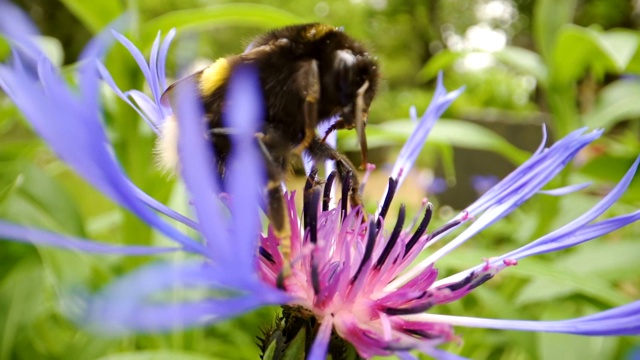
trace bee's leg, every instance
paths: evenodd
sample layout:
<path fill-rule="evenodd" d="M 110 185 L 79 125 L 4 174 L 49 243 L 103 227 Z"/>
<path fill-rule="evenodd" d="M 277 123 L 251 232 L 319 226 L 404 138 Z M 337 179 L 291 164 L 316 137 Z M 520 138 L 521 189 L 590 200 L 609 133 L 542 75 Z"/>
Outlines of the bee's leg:
<path fill-rule="evenodd" d="M 256 135 L 259 147 L 264 157 L 267 174 L 267 214 L 274 232 L 280 241 L 280 250 L 283 260 L 283 266 L 281 272 L 278 277 L 278 287 L 284 288 L 284 279 L 291 273 L 291 229 L 288 214 L 288 209 L 285 202 L 282 187 L 283 175 L 285 171 L 284 166 L 287 160 L 283 155 L 276 155 L 280 153 L 285 154 L 287 153 L 279 151 L 274 151 L 279 143 L 283 142 L 274 134 L 264 134 L 260 133 Z"/>
<path fill-rule="evenodd" d="M 216 128 L 212 128 L 207 131 L 211 135 L 226 135 L 224 136 L 232 135 L 236 135 L 240 133 L 238 129 L 223 127 L 220 127 Z"/>
<path fill-rule="evenodd" d="M 346 177 L 349 172 L 351 173 L 350 180 L 352 190 L 350 194 L 351 207 L 354 208 L 362 204 L 362 198 L 359 189 L 359 182 L 354 165 L 350 162 L 346 156 L 337 151 L 317 137 L 314 137 L 307 148 L 307 151 L 314 161 L 319 162 L 327 160 L 331 160 L 335 161 L 339 180 L 341 181 Z"/>
<path fill-rule="evenodd" d="M 320 97 L 320 81 L 317 60 L 309 60 L 302 63 L 295 75 L 295 85 L 300 91 L 304 98 L 303 112 L 305 123 L 304 136 L 302 140 L 293 151 L 299 154 L 308 147 L 308 146 L 315 137 L 315 131 L 318 121 L 317 117 L 318 111 L 318 101 Z"/>

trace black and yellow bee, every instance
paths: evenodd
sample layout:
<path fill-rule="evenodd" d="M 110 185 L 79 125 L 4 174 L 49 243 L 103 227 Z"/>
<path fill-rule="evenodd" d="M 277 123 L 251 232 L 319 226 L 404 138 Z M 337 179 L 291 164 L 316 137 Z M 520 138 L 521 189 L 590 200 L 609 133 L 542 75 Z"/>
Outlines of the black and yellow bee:
<path fill-rule="evenodd" d="M 233 130 L 224 127 L 222 120 L 225 109 L 225 97 L 230 76 L 241 64 L 250 64 L 257 69 L 264 100 L 265 116 L 261 131 L 256 137 L 263 150 L 268 179 L 267 190 L 267 211 L 275 231 L 281 239 L 281 250 L 285 259 L 289 261 L 290 232 L 282 190 L 281 183 L 294 155 L 304 152 L 316 161 L 335 160 L 340 179 L 348 172 L 354 172 L 354 167 L 348 159 L 325 143 L 316 133 L 317 124 L 336 119 L 327 132 L 342 129 L 357 129 L 364 164 L 366 161 L 366 138 L 364 133 L 369 107 L 376 92 L 379 77 L 377 61 L 362 45 L 337 28 L 321 24 L 306 24 L 285 27 L 258 36 L 244 53 L 219 59 L 208 67 L 189 77 L 198 84 L 212 143 L 218 163 L 216 171 L 223 183 L 225 176 L 225 162 L 231 150 L 229 135 Z M 177 160 L 176 151 L 177 127 L 174 119 L 168 121 L 158 144 L 161 160 L 165 167 L 175 167 Z M 350 197 L 353 207 L 361 203 L 359 193 L 356 189 Z M 354 189 L 359 188 L 355 175 L 352 181 Z M 180 81 L 171 86 L 167 91 L 174 88 Z"/>

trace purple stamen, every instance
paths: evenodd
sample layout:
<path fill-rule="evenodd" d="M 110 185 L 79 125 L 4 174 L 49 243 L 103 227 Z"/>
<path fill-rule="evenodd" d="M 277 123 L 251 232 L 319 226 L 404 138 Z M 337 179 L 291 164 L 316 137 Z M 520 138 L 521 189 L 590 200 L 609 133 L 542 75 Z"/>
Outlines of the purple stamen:
<path fill-rule="evenodd" d="M 352 285 L 356 281 L 364 267 L 371 257 L 375 243 L 376 238 L 378 233 L 375 221 L 372 219 L 370 220 L 369 229 L 367 243 L 365 248 L 365 252 L 358 268 L 355 274 L 351 280 Z"/>
<path fill-rule="evenodd" d="M 421 313 L 427 311 L 435 304 L 431 301 L 427 301 L 425 302 L 414 306 L 403 308 L 386 308 L 381 311 L 389 315 L 408 315 Z"/>
<path fill-rule="evenodd" d="M 341 221 L 344 220 L 347 213 L 348 197 L 352 186 L 351 182 L 351 178 L 353 174 L 350 170 L 344 174 L 342 181 L 342 188 L 341 211 Z"/>
<path fill-rule="evenodd" d="M 331 192 L 333 183 L 336 176 L 336 172 L 334 169 L 329 175 L 326 181 L 324 188 L 322 207 L 322 211 L 324 212 L 329 210 L 329 208 L 331 197 Z"/>
<path fill-rule="evenodd" d="M 321 194 L 321 190 L 319 187 L 315 187 L 311 192 L 310 206 L 305 212 L 308 216 L 309 239 L 312 244 L 317 244 L 318 235 L 317 231 L 318 213 L 318 207 L 320 200 Z"/>
<path fill-rule="evenodd" d="M 432 239 L 445 232 L 446 232 L 451 229 L 456 227 L 467 220 L 468 218 L 466 215 L 464 218 L 455 220 L 450 222 L 451 223 L 446 224 L 440 228 L 436 229 L 430 236 Z"/>
<path fill-rule="evenodd" d="M 274 259 L 272 254 L 262 246 L 260 246 L 259 249 L 259 254 L 266 260 L 273 265 L 275 265 L 276 264 L 275 259 Z"/>
<path fill-rule="evenodd" d="M 384 264 L 394 247 L 398 240 L 404 225 L 406 212 L 404 203 L 400 207 L 396 224 L 392 232 L 384 249 L 375 265 L 375 269 L 380 269 Z"/>
<path fill-rule="evenodd" d="M 409 241 L 407 243 L 405 247 L 405 251 L 403 257 L 406 257 L 408 254 L 425 232 L 429 224 L 433 214 L 433 205 L 430 203 L 428 203 L 425 212 L 425 214 L 416 231 Z"/>
<path fill-rule="evenodd" d="M 307 179 L 304 187 L 303 200 L 303 223 L 305 229 L 309 228 L 309 213 L 312 190 L 317 183 L 316 178 L 318 171 L 318 169 L 314 166 L 311 170 Z"/>
<path fill-rule="evenodd" d="M 384 219 L 390 207 L 391 202 L 395 194 L 397 186 L 397 182 L 394 178 L 390 177 L 388 187 L 387 193 L 380 211 L 377 226 L 379 229 L 381 226 L 381 219 Z"/>

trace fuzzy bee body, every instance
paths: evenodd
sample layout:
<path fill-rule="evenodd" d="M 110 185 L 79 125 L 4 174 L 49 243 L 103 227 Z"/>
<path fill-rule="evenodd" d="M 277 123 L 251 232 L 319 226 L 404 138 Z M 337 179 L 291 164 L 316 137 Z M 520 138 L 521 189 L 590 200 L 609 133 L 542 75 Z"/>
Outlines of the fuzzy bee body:
<path fill-rule="evenodd" d="M 323 139 L 316 135 L 315 129 L 320 122 L 335 120 L 329 131 L 356 128 L 359 134 L 364 163 L 366 154 L 366 139 L 364 131 L 369 106 L 375 94 L 378 81 L 378 71 L 376 59 L 369 54 L 364 47 L 339 29 L 321 24 L 307 24 L 280 28 L 257 37 L 243 54 L 222 58 L 192 76 L 198 85 L 212 144 L 218 165 L 216 171 L 224 183 L 226 159 L 232 148 L 228 135 L 232 129 L 225 128 L 223 122 L 228 81 L 235 68 L 248 63 L 257 69 L 262 90 L 265 117 L 260 133 L 256 137 L 263 150 L 268 179 L 267 190 L 268 213 L 276 233 L 287 239 L 290 233 L 280 184 L 291 162 L 292 156 L 304 152 L 315 161 L 336 160 L 338 172 L 342 174 L 355 171 L 353 165 L 342 155 L 324 143 Z M 158 147 L 163 163 L 169 167 L 174 166 L 176 157 L 167 153 L 176 135 L 162 134 Z M 353 206 L 360 204 L 359 194 L 355 190 L 351 198 Z M 168 121 L 166 127 L 176 127 L 174 122 Z M 171 86 L 167 92 L 179 85 L 180 81 Z M 283 255 L 289 252 L 283 248 Z"/>

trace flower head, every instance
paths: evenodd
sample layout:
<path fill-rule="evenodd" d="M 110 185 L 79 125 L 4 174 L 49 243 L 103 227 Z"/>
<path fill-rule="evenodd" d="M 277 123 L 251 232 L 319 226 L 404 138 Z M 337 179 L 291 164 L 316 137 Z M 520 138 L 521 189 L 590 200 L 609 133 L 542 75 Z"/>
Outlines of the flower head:
<path fill-rule="evenodd" d="M 391 201 L 416 159 L 434 123 L 462 90 L 447 92 L 439 77 L 434 99 L 401 152 L 390 175 L 388 187 L 375 214 L 366 214 L 362 208 L 349 209 L 347 201 L 351 190 L 349 176 L 340 179 L 343 185 L 336 208 L 330 205 L 335 175 L 330 175 L 323 187 L 312 170 L 304 195 L 302 219 L 295 208 L 293 191 L 287 197 L 292 233 L 290 259 L 283 258 L 277 237 L 271 232 L 260 234 L 259 208 L 263 166 L 253 136 L 258 125 L 259 89 L 256 71 L 247 67 L 233 74 L 231 82 L 229 120 L 239 130 L 232 138 L 235 150 L 229 159 L 228 207 L 219 201 L 220 185 L 210 169 L 214 159 L 202 135 L 204 131 L 194 89 L 187 87 L 177 95 L 177 109 L 168 109 L 159 99 L 165 88 L 164 63 L 173 32 L 163 41 L 157 36 L 148 64 L 138 49 L 122 35 L 113 34 L 135 57 L 151 88 L 151 98 L 136 90 L 121 91 L 99 59 L 106 46 L 102 35 L 87 49 L 77 72 L 79 91 L 73 90 L 30 40 L 10 31 L 15 50 L 12 63 L 0 66 L 0 85 L 56 153 L 99 190 L 175 242 L 179 247 L 113 246 L 0 221 L 0 238 L 101 253 L 148 254 L 181 250 L 195 255 L 180 263 L 156 262 L 123 276 L 73 308 L 75 319 L 105 332 L 150 331 L 209 324 L 269 303 L 286 305 L 285 327 L 298 318 L 317 320 L 319 327 L 310 328 L 316 335 L 307 352 L 310 359 L 325 359 L 334 332 L 352 345 L 362 357 L 395 353 L 408 358 L 408 350 L 415 349 L 434 356 L 444 356 L 436 345 L 457 340 L 452 325 L 557 332 L 587 335 L 624 335 L 640 333 L 640 301 L 586 317 L 556 322 L 496 320 L 437 315 L 437 306 L 457 300 L 495 276 L 500 271 L 529 256 L 563 249 L 594 239 L 640 219 L 640 211 L 600 221 L 595 220 L 621 196 L 636 173 L 638 159 L 616 187 L 593 208 L 570 223 L 507 254 L 490 259 L 448 278 L 439 278 L 436 261 L 510 213 L 540 190 L 583 148 L 600 136 L 601 131 L 578 130 L 546 148 L 546 136 L 532 157 L 441 228 L 429 229 L 434 207 L 425 200 L 424 208 L 414 222 L 408 222 L 405 208 L 401 206 L 395 221 L 385 224 Z M 156 130 L 174 110 L 180 120 L 180 158 L 182 179 L 188 189 L 197 221 L 178 213 L 151 198 L 129 180 L 118 163 L 102 125 L 98 84 L 100 77 Z M 158 296 L 176 288 L 191 290 L 209 289 L 197 299 L 165 300 Z M 195 229 L 197 238 L 186 235 L 157 214 L 162 213 Z M 451 231 L 466 226 L 461 233 L 423 259 L 420 255 L 435 243 L 444 240 Z M 281 285 L 278 280 L 285 262 L 291 262 L 291 273 Z M 582 185 L 553 190 L 555 196 L 579 189 Z"/>
<path fill-rule="evenodd" d="M 524 201 L 539 191 L 582 148 L 599 136 L 599 132 L 584 133 L 582 129 L 546 149 L 541 148 L 530 160 L 493 188 L 489 194 L 481 198 L 442 227 L 427 232 L 434 207 L 424 199 L 424 213 L 420 221 L 415 220 L 406 226 L 406 210 L 402 205 L 390 232 L 383 231 L 388 208 L 397 188 L 397 181 L 392 176 L 378 216 L 365 220 L 364 212 L 359 208 L 347 211 L 347 193 L 343 191 L 340 205 L 332 210 L 327 206 L 335 173 L 330 175 L 324 187 L 314 185 L 316 173 L 312 172 L 305 189 L 304 218 L 298 219 L 296 211 L 290 211 L 292 224 L 300 224 L 305 231 L 292 239 L 293 274 L 285 283 L 286 291 L 293 295 L 293 303 L 309 311 L 321 324 L 314 350 L 323 354 L 329 342 L 332 329 L 354 346 L 361 356 L 385 355 L 409 349 L 418 349 L 434 356 L 434 345 L 457 340 L 451 324 L 475 326 L 480 323 L 475 320 L 429 314 L 429 310 L 437 310 L 437 306 L 458 300 L 494 277 L 497 273 L 529 256 L 562 249 L 596 238 L 640 218 L 640 211 L 616 218 L 593 223 L 598 216 L 615 202 L 632 180 L 640 160 L 636 161 L 619 184 L 597 205 L 587 213 L 563 227 L 512 252 L 487 260 L 475 267 L 444 279 L 438 279 L 437 260 L 519 206 Z M 591 323 L 586 319 L 565 322 L 549 323 L 518 321 L 500 321 L 502 328 L 531 329 L 593 335 L 594 328 L 616 325 Z M 262 237 L 260 252 L 261 278 L 274 286 L 283 262 L 277 247 L 278 239 L 270 233 Z M 444 238 L 446 234 L 468 222 L 473 222 L 460 235 L 422 261 L 414 262 L 424 250 Z M 639 330 L 636 316 L 629 325 L 626 334 Z M 558 189 L 553 193 L 565 193 L 584 187 L 580 186 Z M 296 209 L 292 194 L 289 199 L 289 208 Z M 614 319 L 618 321 L 625 316 L 620 313 Z M 635 303 L 629 305 L 627 310 L 639 306 Z"/>

